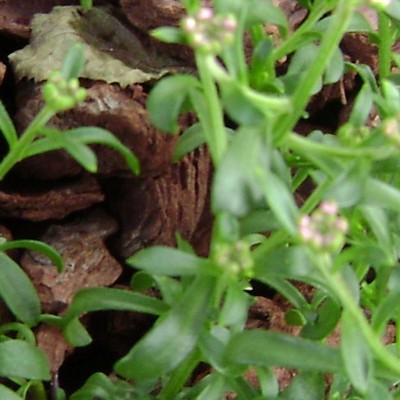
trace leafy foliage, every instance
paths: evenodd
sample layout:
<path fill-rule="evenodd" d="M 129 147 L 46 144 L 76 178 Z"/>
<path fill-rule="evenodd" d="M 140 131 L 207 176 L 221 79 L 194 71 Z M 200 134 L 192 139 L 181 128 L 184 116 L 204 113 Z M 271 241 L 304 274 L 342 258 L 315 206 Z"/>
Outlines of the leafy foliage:
<path fill-rule="evenodd" d="M 400 180 L 397 173 L 400 147 L 400 90 L 396 73 L 392 73 L 392 61 L 399 66 L 399 56 L 391 53 L 391 47 L 399 35 L 400 2 L 331 0 L 298 1 L 309 10 L 307 19 L 292 33 L 285 15 L 270 1 L 215 0 L 214 9 L 202 8 L 200 0 L 183 0 L 188 14 L 179 27 L 157 29 L 154 36 L 167 42 L 190 43 L 194 46 L 197 74 L 168 76 L 155 85 L 148 99 L 148 109 L 154 126 L 171 134 L 179 133 L 178 116 L 190 110 L 199 120 L 179 138 L 176 159 L 200 145 L 207 144 L 214 166 L 211 196 L 214 225 L 208 257 L 198 257 L 181 237 L 177 249 L 157 246 L 140 250 L 126 261 L 133 268 L 132 291 L 100 288 L 80 290 L 63 317 L 41 316 L 37 297 L 26 277 L 12 260 L 1 252 L 0 294 L 19 320 L 33 327 L 40 318 L 61 328 L 72 345 L 86 345 L 92 340 L 79 318 L 87 312 L 112 309 L 151 313 L 157 318 L 153 326 L 115 365 L 116 379 L 96 373 L 70 399 L 75 400 L 142 399 L 218 400 L 233 392 L 242 400 L 279 399 L 399 399 L 400 360 L 398 336 L 390 346 L 381 340 L 389 324 L 399 324 L 399 224 Z M 69 103 L 82 61 L 76 47 L 68 55 L 61 74 L 68 84 L 50 88 L 48 100 L 55 99 L 19 139 L 4 107 L 0 107 L 0 127 L 11 151 L 0 166 L 1 178 L 18 159 L 63 147 L 90 171 L 96 170 L 95 157 L 88 144 L 103 142 L 124 154 L 133 171 L 138 172 L 137 160 L 111 135 L 96 128 L 78 128 L 64 133 L 43 127 L 52 115 Z M 304 137 L 296 132 L 296 124 L 305 117 L 308 100 L 326 85 L 340 81 L 347 70 L 356 73 L 362 83 L 348 120 L 335 131 L 315 131 Z M 245 327 L 252 298 L 248 292 L 254 280 L 271 287 L 293 305 L 286 317 L 287 323 L 299 326 L 299 336 Z M 338 46 L 347 31 L 366 31 L 377 41 L 379 72 L 376 77 L 368 66 L 346 62 Z M 26 333 L 26 341 L 6 339 L 0 346 L 28 347 L 33 361 L 41 365 L 36 376 L 29 363 L 20 367 L 5 357 L 3 374 L 46 381 L 45 366 Z M 360 3 L 375 8 L 379 19 L 378 35 L 357 12 Z M 296 369 L 296 375 L 287 388 L 280 388 L 273 367 Z M 209 365 L 210 373 L 188 386 L 188 381 L 199 365 Z M 299 187 L 307 181 L 314 187 L 303 202 L 295 198 Z M 25 295 L 18 297 L 5 287 L 8 280 L 25 287 Z M 265 23 L 276 25 L 281 36 L 277 41 L 264 30 Z M 253 387 L 245 377 L 249 367 L 255 372 L 260 387 Z M 289 59 L 287 71 L 278 77 L 275 66 L 284 58 Z M 341 341 L 335 348 L 328 344 L 328 338 L 339 329 Z M 151 287 L 159 291 L 159 300 L 138 291 Z M 313 287 L 312 295 L 304 297 L 297 282 Z M 244 54 L 243 35 L 251 41 L 252 54 Z M 368 123 L 372 109 L 379 115 L 375 124 Z M 5 398 L 15 399 L 8 389 L 0 386 Z M 219 25 L 227 27 L 229 35 L 222 34 Z M 34 141 L 39 126 L 43 136 Z M 58 78 L 48 83 L 57 86 Z M 331 383 L 326 387 L 326 373 Z"/>

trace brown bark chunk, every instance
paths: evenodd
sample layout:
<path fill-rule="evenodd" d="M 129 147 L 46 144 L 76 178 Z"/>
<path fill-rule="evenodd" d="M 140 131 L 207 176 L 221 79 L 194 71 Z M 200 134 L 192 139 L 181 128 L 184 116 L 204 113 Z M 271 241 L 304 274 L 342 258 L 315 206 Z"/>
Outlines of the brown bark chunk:
<path fill-rule="evenodd" d="M 32 280 L 39 294 L 44 312 L 53 313 L 60 313 L 71 301 L 74 295 L 79 289 L 88 287 L 107 286 L 115 282 L 122 272 L 122 267 L 110 254 L 104 244 L 106 238 L 116 231 L 117 225 L 115 221 L 103 211 L 97 210 L 86 217 L 64 225 L 52 225 L 40 239 L 60 252 L 64 261 L 64 271 L 59 273 L 49 260 L 42 255 L 31 251 L 25 252 L 21 260 L 21 265 Z"/>
<path fill-rule="evenodd" d="M 71 181 L 57 184 L 51 187 L 40 185 L 36 188 L 32 186 L 32 182 L 19 183 L 17 188 L 7 185 L 3 185 L 0 189 L 0 216 L 7 217 L 21 218 L 33 221 L 39 221 L 51 219 L 60 219 L 75 211 L 85 209 L 96 203 L 101 202 L 104 197 L 98 184 L 94 178 L 89 176 L 85 176 Z"/>
<path fill-rule="evenodd" d="M 141 167 L 141 176 L 158 175 L 170 164 L 174 145 L 177 140 L 176 136 L 166 135 L 153 127 L 150 122 L 144 105 L 147 95 L 139 84 L 123 90 L 117 85 L 111 85 L 100 82 L 89 82 L 88 87 L 88 95 L 85 101 L 72 110 L 64 113 L 59 114 L 52 119 L 50 124 L 63 130 L 84 126 L 96 126 L 109 130 L 130 149 L 138 157 Z M 63 151 L 57 151 L 33 157 L 24 161 L 17 167 L 18 175 L 43 179 L 57 179 L 67 176 L 73 176 L 82 172 L 82 168 L 68 155 Z M 16 116 L 16 124 L 20 132 L 24 130 L 43 105 L 40 85 L 28 85 L 19 93 L 19 110 Z M 98 174 L 132 174 L 121 155 L 114 150 L 100 145 L 94 145 L 98 160 Z M 53 166 L 50 170 L 47 165 Z"/>

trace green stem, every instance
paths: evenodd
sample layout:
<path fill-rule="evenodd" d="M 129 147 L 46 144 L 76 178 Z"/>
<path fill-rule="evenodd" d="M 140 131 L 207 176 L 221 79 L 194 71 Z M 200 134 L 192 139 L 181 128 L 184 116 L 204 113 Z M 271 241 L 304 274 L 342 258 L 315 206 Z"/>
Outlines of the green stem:
<path fill-rule="evenodd" d="M 329 286 L 331 290 L 340 301 L 345 309 L 350 313 L 354 320 L 354 324 L 358 326 L 371 350 L 375 356 L 382 364 L 395 373 L 400 375 L 400 360 L 387 350 L 370 326 L 357 302 L 355 301 L 346 284 L 341 277 L 339 272 L 334 272 L 332 269 L 332 258 L 328 255 L 318 257 L 316 264 L 321 274 Z"/>
<path fill-rule="evenodd" d="M 332 157 L 339 157 L 347 159 L 353 159 L 356 157 L 368 157 L 375 160 L 379 160 L 384 159 L 394 154 L 394 150 L 393 146 L 387 146 L 362 148 L 342 147 L 329 146 L 313 141 L 295 133 L 289 133 L 286 137 L 285 142 L 285 146 L 298 153 L 306 157 L 313 153 L 323 156 Z"/>
<path fill-rule="evenodd" d="M 267 254 L 283 244 L 289 240 L 289 236 L 285 230 L 279 230 L 270 235 L 266 241 L 261 244 L 253 251 L 253 255 L 255 263 Z"/>
<path fill-rule="evenodd" d="M 378 54 L 379 72 L 380 83 L 389 76 L 391 69 L 391 32 L 390 19 L 385 13 L 381 12 L 378 15 L 379 44 L 378 50 Z"/>
<path fill-rule="evenodd" d="M 187 359 L 181 363 L 179 367 L 175 370 L 171 377 L 160 393 L 158 398 L 161 400 L 167 400 L 176 398 L 181 391 L 183 387 L 190 377 L 194 370 L 201 360 L 200 356 L 199 351 L 195 350 L 195 351 L 191 353 Z"/>
<path fill-rule="evenodd" d="M 205 107 L 207 112 L 208 118 L 202 118 L 201 114 L 199 114 L 211 155 L 213 161 L 215 166 L 219 164 L 226 149 L 228 144 L 227 136 L 224 124 L 224 119 L 217 88 L 208 67 L 207 55 L 196 53 L 196 59 L 197 67 L 201 82 L 204 90 L 204 94 L 206 101 Z"/>
<path fill-rule="evenodd" d="M 320 4 L 312 9 L 306 20 L 294 31 L 292 35 L 279 46 L 278 46 L 273 50 L 273 54 L 271 58 L 274 63 L 278 61 L 290 53 L 296 50 L 298 46 L 303 40 L 303 35 L 310 31 L 315 24 L 315 23 L 319 21 L 321 17 L 329 11 L 331 7 L 327 7 L 326 2 L 320 2 Z"/>
<path fill-rule="evenodd" d="M 49 120 L 53 117 L 55 113 L 48 106 L 44 106 L 42 110 L 35 117 L 22 135 L 4 158 L 0 164 L 0 182 L 14 165 L 23 159 L 25 151 L 33 141 L 42 127 L 46 125 Z"/>
<path fill-rule="evenodd" d="M 326 32 L 324 35 L 316 57 L 310 64 L 309 68 L 305 72 L 302 79 L 296 89 L 292 97 L 293 112 L 278 119 L 276 137 L 278 141 L 282 140 L 294 127 L 302 115 L 307 105 L 317 82 L 323 74 L 327 66 L 338 46 L 346 30 L 358 2 L 353 0 L 339 0 L 338 5 Z"/>

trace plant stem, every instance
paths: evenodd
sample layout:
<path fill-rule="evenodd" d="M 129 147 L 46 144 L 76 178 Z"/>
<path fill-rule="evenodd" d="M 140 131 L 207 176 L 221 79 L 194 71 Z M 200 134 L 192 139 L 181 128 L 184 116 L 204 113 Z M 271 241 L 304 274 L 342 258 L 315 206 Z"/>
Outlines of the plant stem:
<path fill-rule="evenodd" d="M 327 30 L 322 39 L 317 56 L 310 64 L 309 68 L 304 74 L 304 79 L 300 81 L 292 97 L 293 112 L 288 115 L 286 114 L 277 121 L 276 134 L 276 140 L 281 141 L 293 128 L 302 115 L 308 103 L 318 79 L 320 79 L 339 44 L 346 30 L 358 2 L 353 0 L 339 0 L 338 5 Z"/>
<path fill-rule="evenodd" d="M 395 149 L 391 146 L 372 147 L 364 148 L 340 147 L 330 146 L 315 142 L 295 133 L 289 133 L 285 140 L 285 146 L 306 157 L 311 153 L 316 153 L 320 155 L 331 157 L 339 157 L 349 159 L 353 159 L 356 157 L 368 157 L 377 160 L 384 159 L 395 153 Z"/>
<path fill-rule="evenodd" d="M 197 53 L 196 58 L 197 68 L 203 88 L 206 101 L 207 113 L 209 117 L 207 121 L 201 118 L 201 114 L 199 117 L 203 126 L 204 132 L 209 148 L 214 165 L 217 166 L 220 162 L 227 147 L 228 143 L 224 122 L 223 112 L 221 106 L 216 85 L 208 68 L 207 55 Z"/>
<path fill-rule="evenodd" d="M 175 398 L 179 393 L 184 385 L 187 381 L 194 370 L 201 360 L 200 356 L 199 351 L 196 350 L 190 354 L 187 359 L 183 361 L 180 365 L 173 373 L 171 377 L 160 393 L 158 398 L 161 400 L 167 400 Z"/>
<path fill-rule="evenodd" d="M 312 8 L 312 9 L 306 20 L 295 30 L 291 36 L 280 45 L 276 47 L 273 51 L 273 55 L 271 59 L 274 63 L 278 61 L 287 55 L 295 50 L 301 40 L 303 35 L 311 29 L 319 19 L 331 9 L 326 6 L 325 2 L 321 2 L 318 6 Z"/>
<path fill-rule="evenodd" d="M 400 360 L 388 351 L 374 332 L 366 319 L 361 309 L 354 299 L 347 286 L 338 272 L 333 271 L 332 264 L 332 260 L 330 255 L 323 255 L 316 258 L 316 264 L 321 274 L 334 294 L 340 301 L 345 309 L 350 313 L 354 320 L 354 324 L 358 326 L 371 350 L 375 356 L 382 364 L 395 373 L 400 375 Z"/>
<path fill-rule="evenodd" d="M 391 29 L 390 20 L 388 16 L 383 12 L 379 12 L 378 17 L 379 43 L 378 52 L 379 74 L 380 83 L 388 77 L 390 73 L 391 69 Z"/>
<path fill-rule="evenodd" d="M 32 121 L 25 131 L 16 143 L 10 150 L 0 164 L 0 182 L 14 165 L 23 159 L 25 150 L 26 150 L 38 134 L 41 128 L 46 125 L 49 120 L 54 116 L 54 111 L 50 109 L 46 104 Z"/>

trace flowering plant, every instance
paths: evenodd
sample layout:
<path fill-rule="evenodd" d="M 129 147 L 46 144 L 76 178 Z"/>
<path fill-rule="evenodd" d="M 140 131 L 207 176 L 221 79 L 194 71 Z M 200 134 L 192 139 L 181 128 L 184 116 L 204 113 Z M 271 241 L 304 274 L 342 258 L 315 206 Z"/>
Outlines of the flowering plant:
<path fill-rule="evenodd" d="M 211 193 L 211 204 L 215 219 L 208 258 L 197 257 L 183 244 L 180 249 L 158 247 L 141 250 L 128 260 L 129 264 L 152 276 L 170 310 L 162 315 L 158 324 L 116 364 L 115 369 L 122 377 L 138 380 L 160 380 L 164 383 L 157 398 L 218 399 L 232 391 L 241 399 L 273 399 L 306 398 L 353 399 L 394 399 L 399 396 L 396 385 L 400 376 L 400 361 L 396 339 L 391 345 L 383 345 L 382 336 L 388 326 L 398 321 L 398 257 L 400 186 L 395 167 L 398 157 L 398 117 L 399 89 L 392 66 L 400 63 L 391 49 L 398 36 L 400 1 L 299 1 L 308 11 L 308 16 L 298 29 L 292 32 L 283 13 L 270 2 L 213 1 L 213 9 L 202 8 L 200 2 L 185 0 L 188 16 L 181 21 L 181 28 L 159 28 L 154 33 L 155 37 L 169 41 L 173 38 L 194 48 L 198 76 L 180 75 L 165 78 L 155 86 L 149 97 L 148 106 L 153 123 L 160 129 L 173 134 L 178 132 L 177 117 L 189 109 L 195 111 L 199 122 L 181 135 L 177 150 L 180 156 L 193 149 L 193 143 L 207 145 L 215 168 Z M 337 130 L 314 130 L 306 136 L 297 133 L 297 127 L 307 114 L 307 103 L 325 86 L 339 82 L 346 71 L 355 71 L 363 82 L 348 118 Z M 293 308 L 287 312 L 287 323 L 300 326 L 300 336 L 245 328 L 251 300 L 246 290 L 256 281 L 273 288 L 290 302 Z M 373 7 L 378 16 L 378 75 L 374 76 L 369 66 L 346 62 L 338 46 L 346 32 L 359 29 L 374 34 L 373 29 L 357 21 L 359 6 Z M 184 387 L 185 380 L 201 361 L 210 364 L 212 373 L 191 388 Z M 297 369 L 297 375 L 286 389 L 278 386 L 272 367 Z M 244 370 L 255 367 L 259 386 L 253 387 L 244 378 Z M 171 299 L 161 278 L 179 287 L 180 295 Z M 306 182 L 313 187 L 302 202 L 296 201 L 296 194 Z M 280 40 L 274 40 L 265 30 L 265 23 L 278 26 Z M 275 67 L 285 58 L 289 59 L 285 74 L 277 75 Z M 301 292 L 302 283 L 313 288 L 311 299 Z M 327 344 L 334 333 L 340 334 L 340 345 Z M 378 116 L 374 125 L 367 120 L 374 109 Z M 176 275 L 184 277 L 180 282 L 172 280 Z M 190 299 L 194 306 L 182 307 Z M 326 372 L 330 383 L 325 385 Z"/>
<path fill-rule="evenodd" d="M 292 30 L 284 13 L 270 1 L 214 0 L 212 8 L 203 8 L 200 0 L 183 0 L 188 15 L 177 28 L 159 28 L 153 33 L 156 38 L 193 46 L 197 70 L 195 74 L 168 76 L 155 85 L 148 99 L 148 109 L 154 125 L 168 134 L 179 134 L 178 116 L 189 111 L 195 113 L 198 122 L 179 136 L 176 159 L 200 145 L 206 145 L 214 166 L 211 193 L 211 205 L 214 221 L 208 257 L 201 257 L 178 235 L 178 248 L 158 246 L 140 250 L 126 261 L 136 269 L 132 279 L 132 291 L 113 289 L 83 289 L 75 297 L 65 314 L 50 320 L 62 329 L 70 343 L 76 346 L 88 344 L 92 340 L 78 319 L 83 313 L 105 309 L 120 309 L 149 313 L 156 317 L 155 325 L 114 365 L 115 378 L 96 373 L 72 396 L 72 400 L 110 399 L 209 400 L 234 397 L 241 400 L 280 399 L 400 399 L 399 278 L 399 259 L 400 230 L 399 127 L 400 99 L 398 72 L 400 57 L 391 49 L 399 36 L 400 0 L 298 0 L 307 11 L 307 17 L 296 30 Z M 340 84 L 346 72 L 357 75 L 360 84 L 349 114 L 340 126 L 315 129 L 304 136 L 299 127 L 308 119 L 308 103 L 328 85 Z M 250 307 L 255 301 L 252 290 L 255 285 L 262 285 L 264 297 L 271 288 L 291 304 L 286 316 L 287 327 L 296 326 L 296 334 L 249 328 L 247 324 Z M 369 66 L 346 60 L 340 49 L 341 40 L 350 31 L 364 31 L 376 42 L 378 57 L 376 74 Z M 359 6 L 371 7 L 377 16 L 378 33 L 358 13 Z M 50 87 L 46 96 L 75 94 L 75 84 L 61 83 L 61 87 Z M 280 385 L 275 367 L 296 371 L 288 386 Z M 155 298 L 142 293 L 151 286 L 157 289 L 159 297 Z M 390 328 L 398 334 L 387 343 L 383 339 Z M 276 38 L 264 28 L 273 24 L 279 33 Z M 195 374 L 204 365 L 209 369 L 207 375 Z M 249 370 L 256 378 L 256 385 L 248 379 Z M 52 110 L 65 108 L 61 100 Z M 371 122 L 372 112 L 378 116 Z M 50 85 L 60 83 L 57 78 Z"/>

